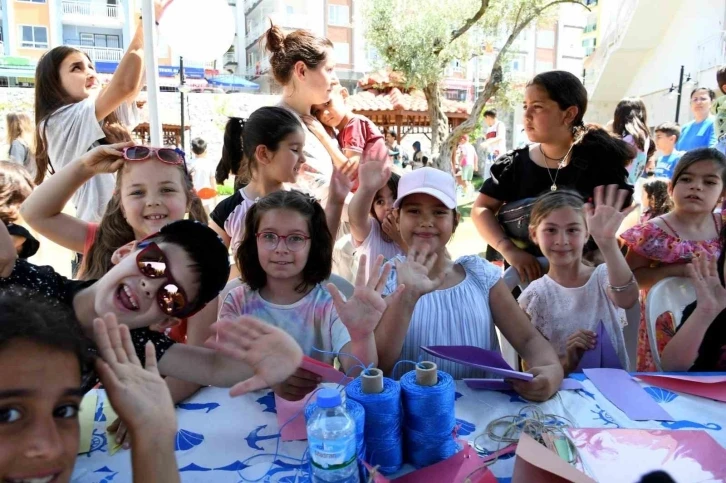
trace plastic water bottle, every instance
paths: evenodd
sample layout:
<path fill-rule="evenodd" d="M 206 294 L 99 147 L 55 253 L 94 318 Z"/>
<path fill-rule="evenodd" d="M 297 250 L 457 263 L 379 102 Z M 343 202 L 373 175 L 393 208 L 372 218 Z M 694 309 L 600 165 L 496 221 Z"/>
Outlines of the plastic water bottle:
<path fill-rule="evenodd" d="M 307 424 L 307 431 L 313 477 L 313 483 L 360 483 L 356 449 L 356 431 L 355 422 L 342 406 L 341 395 L 337 390 L 325 388 L 319 391 L 317 395 L 317 408 L 310 418 Z"/>

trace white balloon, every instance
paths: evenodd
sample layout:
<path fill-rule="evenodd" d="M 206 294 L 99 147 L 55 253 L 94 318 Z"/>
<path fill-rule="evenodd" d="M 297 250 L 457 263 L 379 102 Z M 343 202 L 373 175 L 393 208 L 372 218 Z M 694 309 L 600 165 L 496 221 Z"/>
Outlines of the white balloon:
<path fill-rule="evenodd" d="M 212 61 L 226 53 L 234 41 L 235 29 L 235 13 L 225 0 L 174 0 L 164 13 L 159 26 L 159 32 L 169 46 L 173 49 L 174 55 L 180 55 L 187 59 L 202 62 Z"/>

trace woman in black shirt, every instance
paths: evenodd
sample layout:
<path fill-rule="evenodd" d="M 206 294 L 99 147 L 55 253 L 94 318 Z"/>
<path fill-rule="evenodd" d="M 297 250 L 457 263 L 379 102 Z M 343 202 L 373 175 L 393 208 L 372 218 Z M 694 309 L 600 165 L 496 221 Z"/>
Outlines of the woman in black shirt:
<path fill-rule="evenodd" d="M 598 127 L 584 125 L 583 119 L 587 106 L 587 92 L 580 80 L 570 73 L 562 71 L 550 71 L 536 76 L 527 84 L 524 103 L 524 120 L 525 131 L 532 144 L 501 156 L 491 168 L 491 177 L 486 180 L 474 205 L 472 218 L 477 229 L 488 245 L 488 259 L 495 249 L 500 252 L 508 264 L 515 267 L 523 281 L 531 281 L 541 276 L 540 266 L 536 259 L 540 252 L 528 241 L 527 230 L 531 205 L 535 198 L 547 191 L 565 188 L 577 190 L 585 199 L 591 199 L 595 186 L 615 184 L 632 192 L 632 187 L 627 184 L 627 166 L 636 155 L 632 147 Z M 510 214 L 510 223 L 499 223 Z"/>

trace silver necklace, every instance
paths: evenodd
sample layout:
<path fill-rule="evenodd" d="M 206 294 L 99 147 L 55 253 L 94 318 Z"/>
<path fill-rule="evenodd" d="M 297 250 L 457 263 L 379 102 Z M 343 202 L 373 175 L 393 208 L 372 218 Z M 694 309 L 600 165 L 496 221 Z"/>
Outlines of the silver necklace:
<path fill-rule="evenodd" d="M 572 149 L 573 145 L 571 145 L 567 153 L 562 158 L 558 159 L 548 157 L 544 152 L 540 144 L 538 147 L 540 152 L 544 158 L 549 177 L 552 182 L 551 191 L 556 191 L 558 188 L 556 183 L 560 170 L 566 165 L 568 157 Z M 558 165 L 554 178 L 551 174 L 551 171 L 549 167 L 548 160 L 556 161 Z"/>

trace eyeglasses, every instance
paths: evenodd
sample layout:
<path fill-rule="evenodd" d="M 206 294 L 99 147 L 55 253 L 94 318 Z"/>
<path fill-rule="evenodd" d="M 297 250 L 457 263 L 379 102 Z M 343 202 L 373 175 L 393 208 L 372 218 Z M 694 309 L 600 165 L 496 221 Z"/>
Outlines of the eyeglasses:
<path fill-rule="evenodd" d="M 137 267 L 143 276 L 152 279 L 166 278 L 167 282 L 157 292 L 156 297 L 157 303 L 164 314 L 173 317 L 185 317 L 191 315 L 193 311 L 192 307 L 182 287 L 173 278 L 170 271 L 170 265 L 166 256 L 156 243 L 152 242 L 143 242 L 138 245 L 143 248 L 138 254 L 136 258 Z"/>
<path fill-rule="evenodd" d="M 280 240 L 283 240 L 288 250 L 294 252 L 302 250 L 305 246 L 310 237 L 305 235 L 295 234 L 283 236 L 270 232 L 262 232 L 256 234 L 258 244 L 261 244 L 266 250 L 274 250 L 278 247 Z"/>
<path fill-rule="evenodd" d="M 142 146 L 131 146 L 123 149 L 123 153 L 124 159 L 131 161 L 141 161 L 149 159 L 154 153 L 158 159 L 166 164 L 179 165 L 185 164 L 184 152 L 178 149 L 166 148 L 157 148 Z"/>

